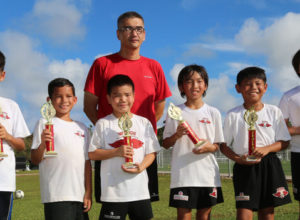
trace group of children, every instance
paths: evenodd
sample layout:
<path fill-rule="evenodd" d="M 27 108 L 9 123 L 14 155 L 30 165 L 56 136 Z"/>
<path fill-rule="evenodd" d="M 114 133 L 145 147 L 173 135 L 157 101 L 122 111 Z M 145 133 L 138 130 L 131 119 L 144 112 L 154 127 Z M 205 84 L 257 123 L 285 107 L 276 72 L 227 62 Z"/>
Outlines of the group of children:
<path fill-rule="evenodd" d="M 300 159 L 300 85 L 284 94 L 280 103 L 281 112 L 276 106 L 263 103 L 262 98 L 267 89 L 266 75 L 263 69 L 256 67 L 249 67 L 240 71 L 237 76 L 236 91 L 242 95 L 244 103 L 230 110 L 227 114 L 223 126 L 220 111 L 202 101 L 208 88 L 209 77 L 204 67 L 196 65 L 188 65 L 181 70 L 178 77 L 178 86 L 181 96 L 186 98 L 186 102 L 177 106 L 181 111 L 182 116 L 189 126 L 205 143 L 197 147 L 189 138 L 189 128 L 182 123 L 167 116 L 163 136 L 163 148 L 173 147 L 172 157 L 170 194 L 169 205 L 177 208 L 178 219 L 191 219 L 191 209 L 197 209 L 196 215 L 197 219 L 210 219 L 210 214 L 213 206 L 224 201 L 222 193 L 219 169 L 214 153 L 220 149 L 222 153 L 235 162 L 233 170 L 233 179 L 237 212 L 237 219 L 252 219 L 254 211 L 258 211 L 259 219 L 274 219 L 274 207 L 286 204 L 291 202 L 284 174 L 276 152 L 287 148 L 292 135 L 291 147 L 292 153 L 291 158 L 294 196 L 296 200 L 300 201 L 300 175 L 297 169 Z M 90 209 L 92 201 L 91 164 L 90 160 L 102 160 L 101 173 L 101 196 L 102 206 L 99 219 L 126 219 L 127 214 L 132 219 L 144 220 L 153 218 L 148 187 L 148 177 L 145 169 L 153 162 L 160 147 L 155 133 L 150 122 L 145 118 L 131 113 L 130 110 L 134 102 L 134 83 L 127 75 L 116 75 L 109 80 L 107 87 L 107 99 L 113 110 L 112 114 L 98 120 L 91 138 L 89 130 L 81 123 L 71 119 L 70 112 L 77 101 L 73 84 L 68 79 L 56 78 L 48 84 L 48 98 L 57 112 L 52 122 L 54 127 L 54 138 L 49 130 L 45 129 L 46 119 L 40 119 L 35 127 L 31 155 L 32 163 L 39 164 L 41 196 L 44 207 L 45 219 L 88 219 L 87 213 Z M 7 219 L 11 212 L 12 194 L 15 190 L 14 156 L 14 150 L 23 150 L 25 146 L 23 138 L 30 134 L 17 104 L 11 100 L 0 97 L 0 135 L 4 151 L 9 157 L 0 160 L 0 174 L 1 178 L 0 187 L 0 219 Z M 255 119 L 256 147 L 252 154 L 256 159 L 248 161 L 249 126 L 245 121 L 245 114 L 250 108 L 256 111 Z M 54 141 L 56 157 L 44 157 L 47 141 Z M 294 57 L 292 62 L 296 72 L 300 77 L 300 49 Z M 0 52 L 0 81 L 4 81 L 5 75 L 4 66 L 5 56 Z M 130 136 L 130 142 L 126 142 L 126 133 L 120 119 L 126 114 L 127 118 L 123 120 Z M 126 168 L 124 158 L 133 159 L 133 166 Z"/>

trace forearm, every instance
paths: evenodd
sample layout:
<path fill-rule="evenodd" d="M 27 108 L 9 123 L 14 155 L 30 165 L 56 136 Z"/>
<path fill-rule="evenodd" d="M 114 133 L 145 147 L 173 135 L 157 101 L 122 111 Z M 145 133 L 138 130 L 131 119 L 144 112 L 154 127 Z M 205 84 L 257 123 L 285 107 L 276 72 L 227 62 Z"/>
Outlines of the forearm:
<path fill-rule="evenodd" d="M 291 136 L 296 135 L 300 135 L 300 127 L 295 127 L 291 126 L 293 127 L 288 127 L 288 128 L 290 135 L 293 135 Z"/>
<path fill-rule="evenodd" d="M 167 138 L 163 139 L 163 143 L 162 143 L 164 148 L 168 149 L 173 146 L 174 146 L 176 142 L 179 138 L 178 134 L 176 133 L 173 134 L 173 135 Z"/>
<path fill-rule="evenodd" d="M 113 148 L 115 149 L 96 149 L 95 151 L 91 152 L 88 153 L 90 159 L 93 160 L 104 160 L 109 159 L 113 157 L 119 156 L 118 153 L 118 148 Z"/>
<path fill-rule="evenodd" d="M 222 143 L 220 146 L 220 149 L 223 154 L 230 159 L 236 162 L 240 160 L 240 156 L 238 155 L 227 146 L 226 143 Z"/>
<path fill-rule="evenodd" d="M 46 148 L 45 145 L 42 144 L 41 143 L 37 149 L 32 149 L 31 152 L 31 162 L 36 165 L 37 165 L 43 160 L 45 149 Z"/>
<path fill-rule="evenodd" d="M 165 99 L 163 100 L 161 100 L 154 103 L 155 111 L 155 113 L 156 121 L 160 121 L 159 120 L 162 116 L 164 111 L 165 103 Z"/>
<path fill-rule="evenodd" d="M 6 139 L 5 140 L 8 144 L 11 147 L 15 150 L 19 151 L 23 151 L 25 148 L 25 144 L 23 138 L 16 138 L 9 134 L 8 134 Z"/>
<path fill-rule="evenodd" d="M 264 148 L 268 150 L 268 152 L 278 152 L 285 149 L 289 146 L 289 141 L 278 141 L 270 145 L 265 146 Z"/>
<path fill-rule="evenodd" d="M 85 193 L 89 195 L 90 197 L 92 194 L 92 173 L 91 162 L 90 160 L 86 160 L 85 163 Z"/>
<path fill-rule="evenodd" d="M 143 170 L 146 169 L 148 167 L 152 164 L 155 159 L 156 155 L 156 153 L 152 152 L 154 153 L 147 154 L 144 158 L 142 162 L 140 167 L 142 171 Z"/>

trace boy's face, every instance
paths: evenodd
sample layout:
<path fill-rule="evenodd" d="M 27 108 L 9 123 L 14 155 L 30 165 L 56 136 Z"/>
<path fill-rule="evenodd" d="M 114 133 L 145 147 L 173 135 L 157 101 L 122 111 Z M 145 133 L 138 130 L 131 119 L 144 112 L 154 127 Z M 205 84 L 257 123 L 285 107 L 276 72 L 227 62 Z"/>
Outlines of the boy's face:
<path fill-rule="evenodd" d="M 206 86 L 205 82 L 198 72 L 192 72 L 187 79 L 184 80 L 183 84 L 180 89 L 180 91 L 185 93 L 186 97 L 190 100 L 194 100 L 201 99 L 203 94 L 206 90 L 207 88 L 207 84 Z"/>
<path fill-rule="evenodd" d="M 5 71 L 0 70 L 0 82 L 4 81 L 5 77 Z"/>
<path fill-rule="evenodd" d="M 237 92 L 242 94 L 244 101 L 247 104 L 255 104 L 259 102 L 261 102 L 262 97 L 266 91 L 267 89 L 267 85 L 262 79 L 256 78 L 252 78 L 254 79 L 244 79 L 239 86 L 237 83 L 236 88 Z"/>
<path fill-rule="evenodd" d="M 69 117 L 70 113 L 71 110 L 76 103 L 77 102 L 77 98 L 78 97 L 74 96 L 72 88 L 69 86 L 65 86 L 61 87 L 56 87 L 53 92 L 51 100 L 54 107 L 56 111 L 56 116 L 60 118 L 64 117 L 65 116 Z"/>
<path fill-rule="evenodd" d="M 107 95 L 108 103 L 112 106 L 114 115 L 117 117 L 121 117 L 124 113 L 128 112 L 129 113 L 134 102 L 134 93 L 131 85 L 124 85 L 122 86 L 117 86 L 112 88 L 111 94 L 109 94 Z"/>

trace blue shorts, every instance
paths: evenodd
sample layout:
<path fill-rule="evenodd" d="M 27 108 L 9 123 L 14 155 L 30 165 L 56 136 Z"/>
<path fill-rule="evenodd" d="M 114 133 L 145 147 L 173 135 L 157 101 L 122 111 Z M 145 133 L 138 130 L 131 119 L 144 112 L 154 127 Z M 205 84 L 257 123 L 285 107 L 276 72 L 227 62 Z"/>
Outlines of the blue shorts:
<path fill-rule="evenodd" d="M 223 202 L 223 197 L 221 187 L 181 187 L 179 188 L 175 188 L 171 189 L 170 194 L 169 202 L 169 206 L 177 208 L 195 209 L 199 209 L 208 208 Z"/>
<path fill-rule="evenodd" d="M 249 209 L 255 211 L 266 208 L 271 207 L 275 207 L 283 205 L 291 202 L 286 180 L 280 161 L 275 153 L 270 153 L 262 159 L 260 163 L 253 165 L 242 165 L 235 163 L 233 170 L 233 179 L 235 194 L 236 204 L 236 208 L 244 208 Z"/>

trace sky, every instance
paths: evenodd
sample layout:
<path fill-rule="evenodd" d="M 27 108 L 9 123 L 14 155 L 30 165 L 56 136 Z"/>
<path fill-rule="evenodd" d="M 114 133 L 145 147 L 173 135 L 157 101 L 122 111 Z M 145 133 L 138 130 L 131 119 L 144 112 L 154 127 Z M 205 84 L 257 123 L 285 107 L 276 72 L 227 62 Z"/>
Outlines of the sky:
<path fill-rule="evenodd" d="M 176 81 L 179 72 L 185 65 L 196 64 L 204 66 L 209 74 L 209 84 L 205 102 L 219 109 L 224 117 L 228 110 L 243 103 L 241 97 L 235 90 L 236 75 L 239 71 L 248 66 L 258 66 L 266 70 L 267 76 L 268 90 L 263 98 L 263 102 L 277 105 L 283 93 L 299 84 L 299 80 L 292 68 L 291 59 L 300 46 L 300 0 L 159 0 L 146 1 L 134 0 L 125 1 L 121 0 L 28 0 L 24 1 L 10 0 L 0 0 L 2 8 L 0 15 L 0 49 L 6 56 L 6 80 L 0 83 L 0 96 L 10 98 L 16 101 L 19 105 L 30 130 L 33 131 L 35 125 L 40 116 L 40 108 L 47 98 L 47 85 L 53 78 L 62 77 L 70 79 L 75 85 L 78 102 L 72 111 L 72 119 L 84 122 L 87 126 L 91 124 L 83 112 L 83 88 L 88 71 L 94 60 L 98 57 L 120 51 L 120 44 L 116 36 L 117 22 L 118 16 L 127 11 L 136 11 L 142 15 L 145 21 L 146 39 L 141 48 L 141 55 L 155 59 L 161 64 L 173 96 L 167 99 L 166 109 L 169 102 L 179 104 L 185 102 L 179 95 Z M 163 117 L 158 124 L 162 125 Z"/>

